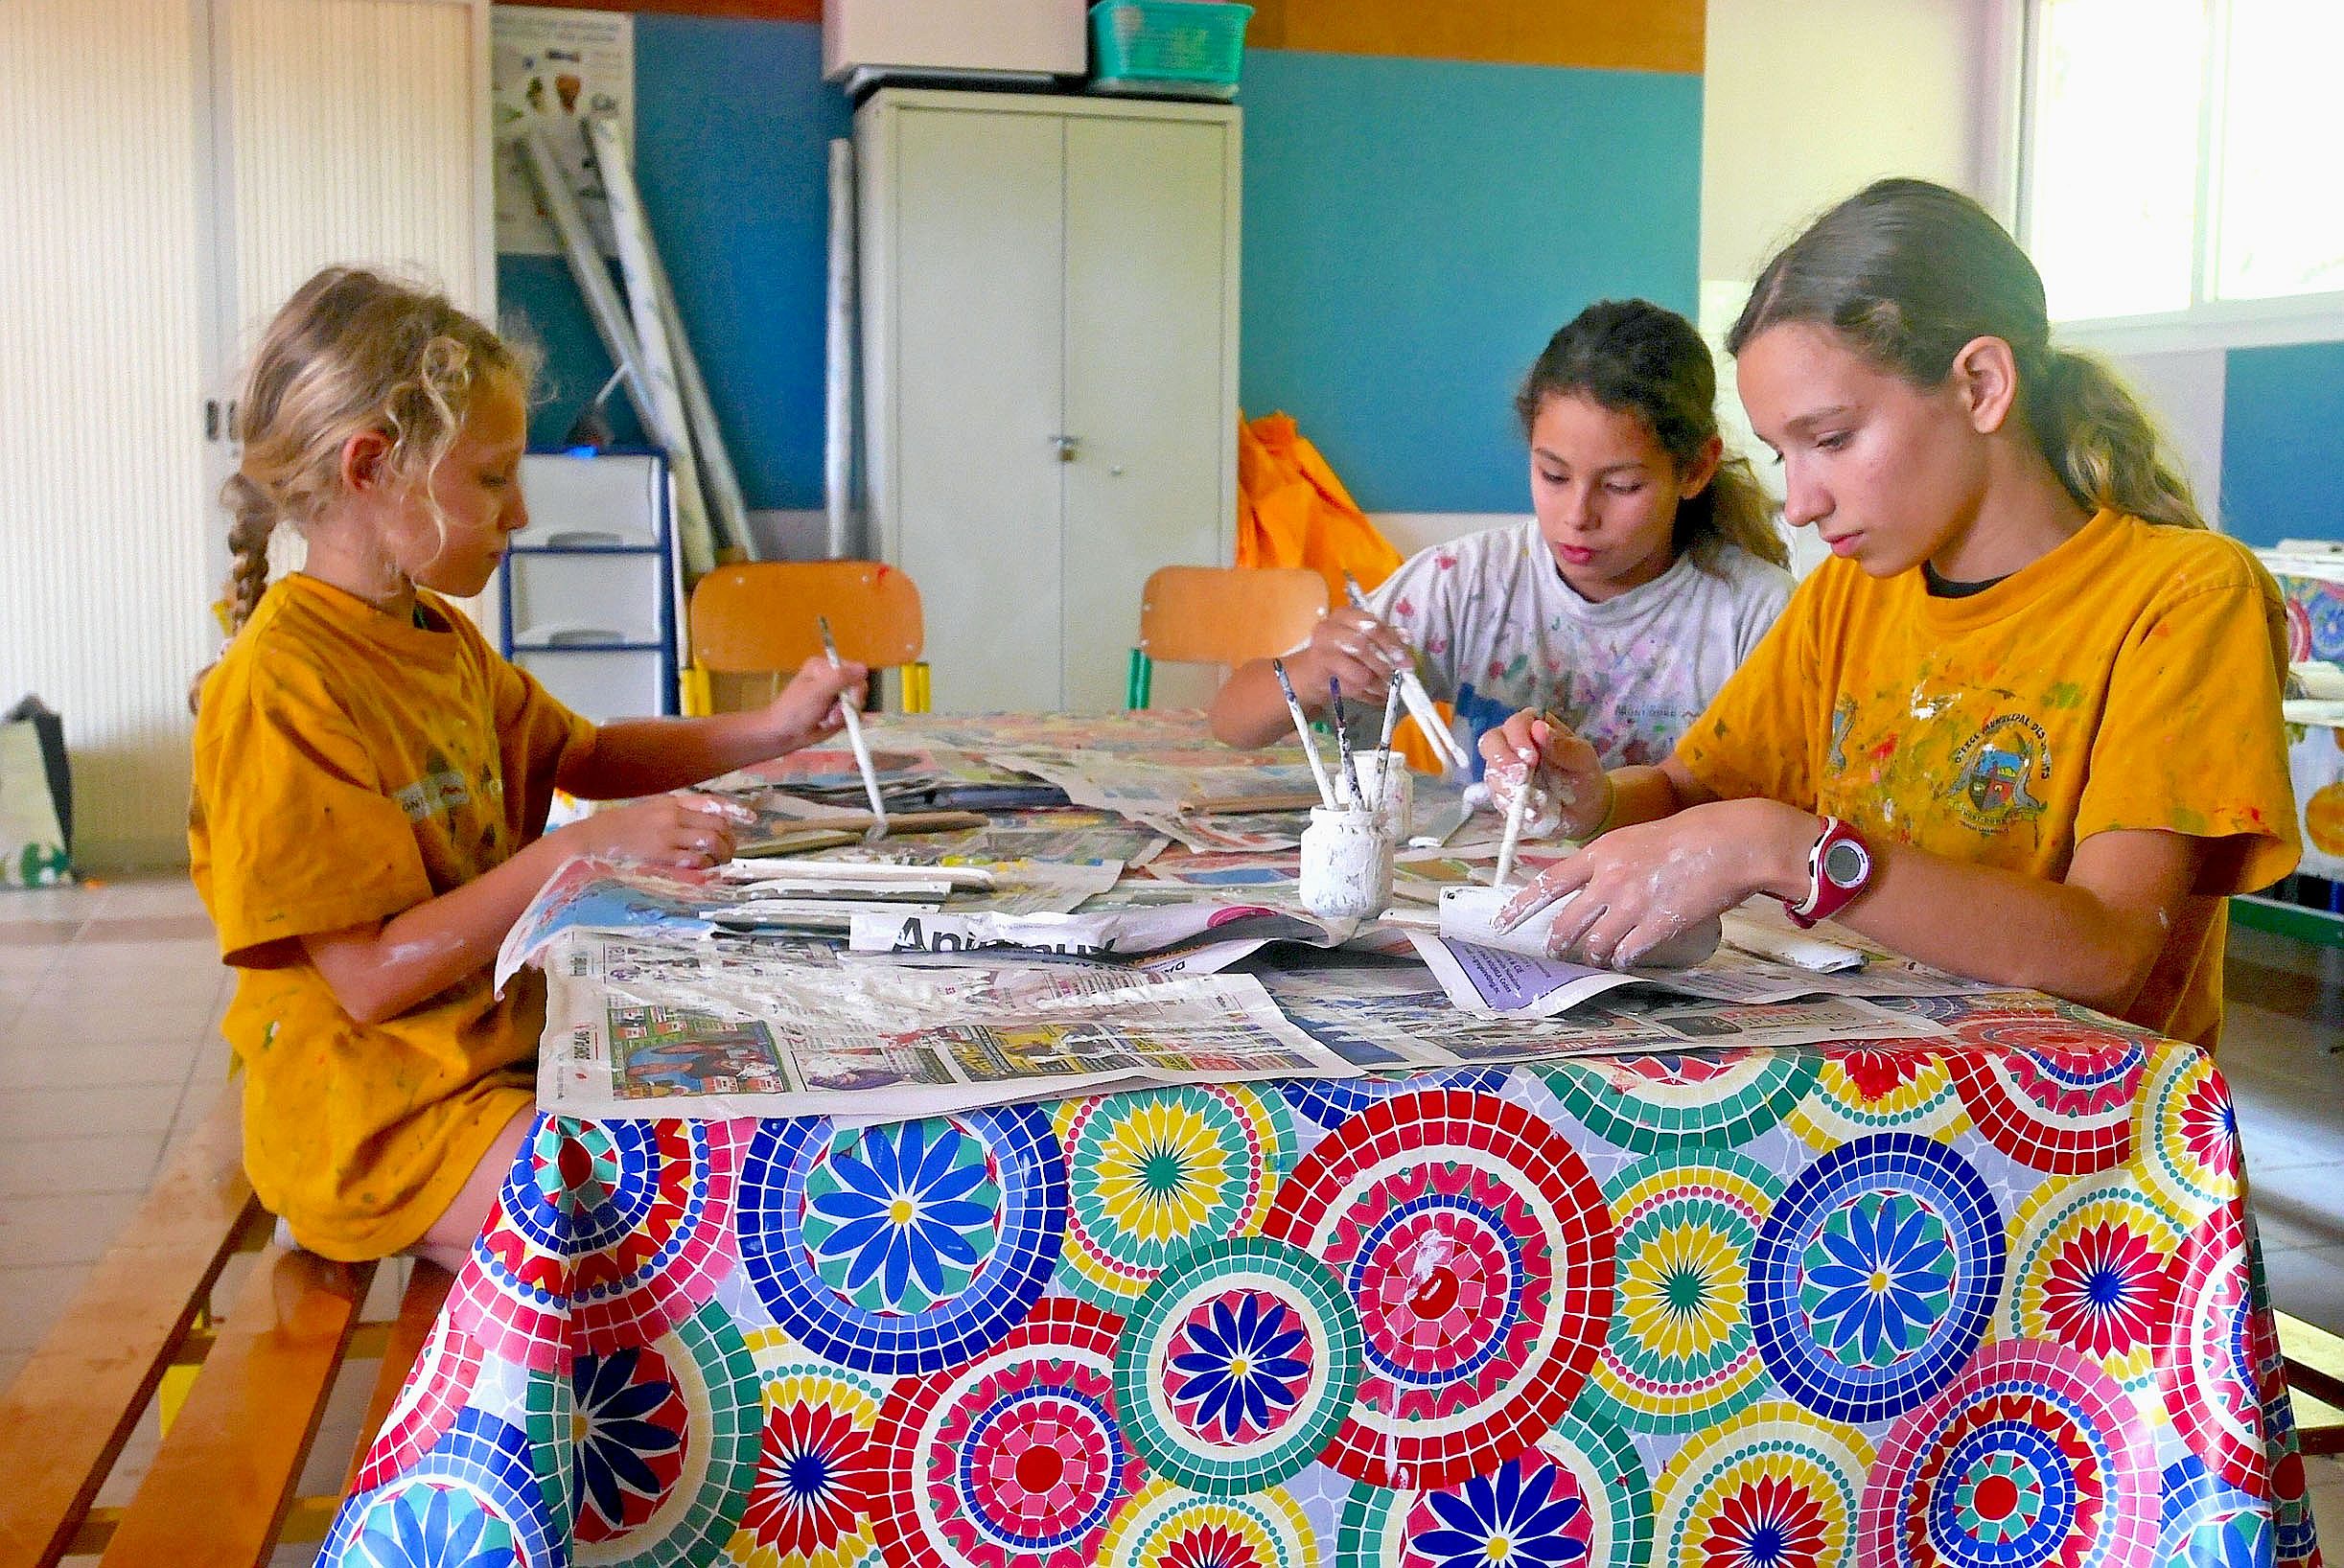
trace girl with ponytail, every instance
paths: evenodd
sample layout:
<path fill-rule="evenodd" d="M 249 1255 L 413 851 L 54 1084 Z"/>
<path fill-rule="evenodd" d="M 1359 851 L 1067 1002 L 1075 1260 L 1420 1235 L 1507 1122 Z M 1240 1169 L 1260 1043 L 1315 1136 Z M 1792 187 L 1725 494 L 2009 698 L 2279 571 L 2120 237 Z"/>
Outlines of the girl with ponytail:
<path fill-rule="evenodd" d="M 489 968 L 501 939 L 541 886 L 569 857 L 601 854 L 702 867 L 731 853 L 721 804 L 668 792 L 790 749 L 837 727 L 839 701 L 865 671 L 813 659 L 767 709 L 706 718 L 586 723 L 494 652 L 451 600 L 479 593 L 527 514 L 517 476 L 525 439 L 526 367 L 497 335 L 440 296 L 364 270 L 334 266 L 298 289 L 266 334 L 240 401 L 244 465 L 221 496 L 232 516 L 231 644 L 199 686 L 190 832 L 192 871 L 240 983 L 222 1026 L 244 1068 L 244 1159 L 255 1190 L 305 1248 L 346 1260 L 409 1251 L 455 1267 L 481 1228 L 532 1114 L 543 992 L 527 975 L 495 993 Z M 300 528 L 309 548 L 302 572 L 267 583 L 267 542 L 279 521 Z M 642 798 L 546 834 L 555 788 L 591 799 Z"/>
<path fill-rule="evenodd" d="M 1588 735 L 1608 763 L 1654 763 L 1665 754 L 1772 624 L 1791 592 L 1786 546 L 1747 459 L 1726 450 L 1715 416 L 1716 371 L 1710 349 L 1688 320 L 1646 300 L 1594 303 L 1554 334 L 1529 373 L 1514 405 L 1528 448 L 1532 519 L 1422 550 L 1381 586 L 1369 607 L 1332 612 L 1287 660 L 1306 706 L 1326 706 L 1331 675 L 1346 693 L 1380 708 L 1386 679 L 1413 660 L 1434 699 L 1452 707 L 1451 730 L 1466 749 L 1521 705 L 1549 709 Z M 1239 668 L 1211 710 L 1216 734 L 1230 744 L 1255 746 L 1286 731 L 1289 718 L 1265 658 Z"/>
<path fill-rule="evenodd" d="M 1557 950 L 1621 966 L 1681 930 L 1758 893 L 1777 897 L 1801 920 L 1827 916 L 1926 962 L 1983 980 L 2041 989 L 2210 1047 L 2219 1034 L 2226 895 L 2270 884 L 2299 856 L 2280 705 L 2286 648 L 2277 589 L 2244 546 L 2209 531 L 2137 402 L 2103 365 L 2051 345 L 2041 278 L 2009 236 L 1972 199 L 1922 180 L 1879 181 L 1829 211 L 1767 265 L 1729 338 L 1751 424 L 1784 466 L 1786 523 L 1816 528 L 1834 555 L 1801 585 L 1774 631 L 1659 767 L 1605 770 L 1586 741 L 1538 715 L 1520 713 L 1483 743 L 1491 759 L 1537 758 L 1493 776 L 1500 795 L 1530 787 L 1558 832 L 1589 843 L 1517 900 L 1516 920 L 1569 891 L 1581 894 L 1554 925 Z"/>

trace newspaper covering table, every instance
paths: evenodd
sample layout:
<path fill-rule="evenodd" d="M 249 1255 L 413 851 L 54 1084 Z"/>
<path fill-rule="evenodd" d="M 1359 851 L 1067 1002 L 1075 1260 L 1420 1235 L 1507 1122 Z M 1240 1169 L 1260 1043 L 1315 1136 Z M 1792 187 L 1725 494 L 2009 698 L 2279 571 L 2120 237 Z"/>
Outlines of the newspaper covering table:
<path fill-rule="evenodd" d="M 1726 1003 L 1612 988 L 1551 1019 L 1463 1012 L 1422 965 L 1290 941 L 1252 973 L 1182 978 L 1126 961 L 860 957 L 837 944 L 661 931 L 697 913 L 701 888 L 592 892 L 628 920 L 614 932 L 556 921 L 542 951 L 597 966 L 601 1015 L 655 995 L 714 1018 L 736 966 L 790 961 L 832 980 L 791 1070 L 819 1079 L 821 1035 L 911 1007 L 920 1035 L 950 1037 L 987 1008 L 1033 1014 L 1153 995 L 1342 1070 L 1202 1078 L 893 1118 L 541 1116 L 323 1547 L 324 1564 L 754 1564 L 761 1568 L 1244 1568 L 1803 1564 L 2311 1565 L 2319 1560 L 2226 1086 L 2207 1053 L 2028 992 Z M 1769 1043 L 1764 1030 L 1809 1013 L 1909 1026 L 1830 1043 Z"/>

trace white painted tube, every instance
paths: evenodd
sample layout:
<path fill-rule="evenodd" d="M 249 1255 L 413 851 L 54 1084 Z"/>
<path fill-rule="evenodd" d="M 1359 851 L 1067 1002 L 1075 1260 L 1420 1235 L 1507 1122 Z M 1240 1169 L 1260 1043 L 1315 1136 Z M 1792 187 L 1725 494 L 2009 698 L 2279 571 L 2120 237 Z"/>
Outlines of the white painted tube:
<path fill-rule="evenodd" d="M 604 180 L 622 265 L 628 280 L 630 309 L 643 361 L 645 389 L 653 407 L 655 433 L 666 450 L 675 481 L 679 531 L 685 566 L 697 577 L 714 568 L 714 546 L 701 477 L 664 315 L 658 307 L 649 232 L 628 161 L 615 126 L 604 116 L 586 120 L 587 133 Z"/>
<path fill-rule="evenodd" d="M 542 127 L 532 127 L 520 139 L 523 161 L 564 248 L 565 255 L 608 356 L 622 372 L 627 394 L 646 430 L 656 430 L 657 421 L 645 391 L 640 351 L 623 303 L 610 276 L 571 182 Z"/>
<path fill-rule="evenodd" d="M 825 552 L 830 559 L 851 559 L 858 550 L 852 505 L 854 319 L 856 309 L 855 254 L 855 168 L 853 141 L 840 137 L 829 142 L 828 185 L 829 206 L 824 454 Z"/>

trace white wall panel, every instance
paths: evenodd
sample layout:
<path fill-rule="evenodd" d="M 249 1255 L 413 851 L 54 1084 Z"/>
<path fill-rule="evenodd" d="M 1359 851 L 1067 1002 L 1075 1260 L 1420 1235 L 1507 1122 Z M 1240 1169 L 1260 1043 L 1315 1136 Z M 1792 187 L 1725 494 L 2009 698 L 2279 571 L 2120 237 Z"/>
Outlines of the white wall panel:
<path fill-rule="evenodd" d="M 64 714 L 77 791 L 76 848 L 86 865 L 162 861 L 183 854 L 188 775 L 187 678 L 210 656 L 204 540 L 213 514 L 200 496 L 197 150 L 197 30 L 189 0 L 12 0 L 0 16 L 0 705 L 35 690 Z"/>

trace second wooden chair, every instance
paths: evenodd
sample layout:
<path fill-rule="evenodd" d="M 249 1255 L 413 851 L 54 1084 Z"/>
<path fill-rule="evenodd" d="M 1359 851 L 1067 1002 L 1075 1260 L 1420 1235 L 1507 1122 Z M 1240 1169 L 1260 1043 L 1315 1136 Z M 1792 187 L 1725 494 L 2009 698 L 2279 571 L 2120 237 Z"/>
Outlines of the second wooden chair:
<path fill-rule="evenodd" d="M 842 657 L 878 669 L 894 667 L 900 671 L 899 708 L 921 713 L 928 708 L 928 668 L 921 659 L 924 633 L 920 594 L 909 576 L 890 565 L 867 561 L 825 561 L 803 563 L 756 563 L 720 566 L 698 581 L 687 609 L 692 662 L 685 680 L 685 711 L 702 713 L 738 710 L 770 701 L 806 658 L 823 653 L 816 617 L 827 617 Z"/>
<path fill-rule="evenodd" d="M 1309 636 L 1311 628 L 1329 608 L 1326 580 L 1316 571 L 1304 568 L 1256 567 L 1228 568 L 1176 565 L 1158 568 L 1143 587 L 1139 644 L 1132 650 L 1126 706 L 1137 710 L 1149 705 L 1154 661 L 1236 664 L 1285 653 Z"/>

